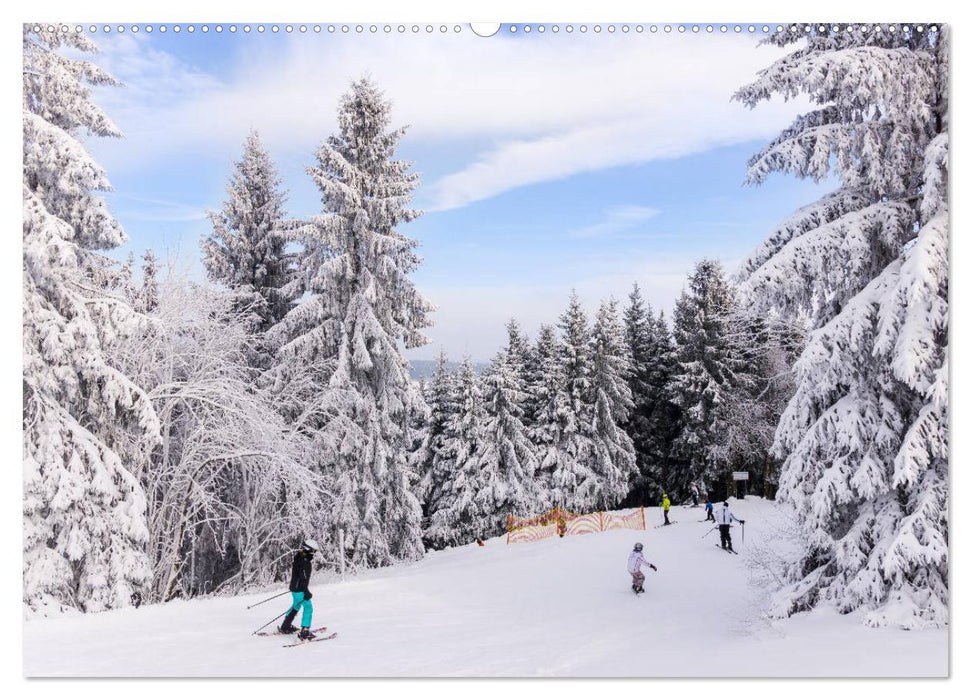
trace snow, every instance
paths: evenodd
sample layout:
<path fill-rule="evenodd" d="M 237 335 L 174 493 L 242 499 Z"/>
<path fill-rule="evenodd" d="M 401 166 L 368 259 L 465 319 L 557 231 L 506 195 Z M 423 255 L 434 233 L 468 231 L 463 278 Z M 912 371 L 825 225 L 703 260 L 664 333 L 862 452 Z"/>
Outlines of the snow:
<path fill-rule="evenodd" d="M 325 584 L 319 572 L 312 582 L 315 622 L 339 633 L 335 640 L 284 650 L 281 637 L 260 638 L 249 635 L 286 605 L 277 600 L 248 611 L 244 608 L 282 589 L 229 598 L 200 599 L 25 622 L 24 629 L 24 673 L 28 676 L 802 676 L 945 676 L 948 672 L 948 630 L 909 631 L 864 626 L 860 612 L 842 616 L 827 608 L 772 622 L 760 612 L 768 596 L 756 573 L 755 556 L 765 561 L 766 548 L 781 546 L 773 533 L 781 517 L 776 504 L 751 497 L 731 504 L 733 512 L 746 521 L 744 545 L 737 527 L 733 536 L 742 556 L 721 553 L 700 508 L 672 507 L 673 526 L 653 528 L 663 520 L 658 508 L 647 509 L 648 531 L 610 531 L 508 546 L 502 538 L 429 554 L 424 559 Z M 644 596 L 634 597 L 625 564 L 634 541 L 644 542 L 646 557 L 658 566 L 658 574 L 648 570 Z"/>

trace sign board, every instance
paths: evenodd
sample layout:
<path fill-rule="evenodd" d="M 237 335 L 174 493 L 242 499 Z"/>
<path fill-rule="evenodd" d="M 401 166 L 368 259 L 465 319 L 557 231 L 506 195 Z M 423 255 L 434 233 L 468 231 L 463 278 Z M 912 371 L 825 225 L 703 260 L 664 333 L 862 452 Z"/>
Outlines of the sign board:
<path fill-rule="evenodd" d="M 746 471 L 737 471 L 733 473 L 733 481 L 748 481 L 749 477 L 749 473 Z"/>

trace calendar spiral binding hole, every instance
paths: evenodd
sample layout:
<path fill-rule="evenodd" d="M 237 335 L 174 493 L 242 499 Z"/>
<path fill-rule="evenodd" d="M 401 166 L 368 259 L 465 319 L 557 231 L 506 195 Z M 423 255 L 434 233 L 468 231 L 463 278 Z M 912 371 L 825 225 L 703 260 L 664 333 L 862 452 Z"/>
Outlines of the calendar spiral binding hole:
<path fill-rule="evenodd" d="M 810 34 L 869 33 L 894 32 L 909 33 L 938 32 L 938 24 L 875 24 L 843 23 L 829 25 L 804 23 L 782 24 L 567 24 L 504 24 L 502 30 L 508 34 L 633 34 L 767 34 L 784 32 Z M 347 24 L 284 24 L 241 24 L 161 24 L 73 25 L 35 24 L 32 28 L 35 33 L 70 33 L 120 33 L 194 33 L 293 34 L 412 34 L 416 35 L 462 33 L 463 25 Z"/>

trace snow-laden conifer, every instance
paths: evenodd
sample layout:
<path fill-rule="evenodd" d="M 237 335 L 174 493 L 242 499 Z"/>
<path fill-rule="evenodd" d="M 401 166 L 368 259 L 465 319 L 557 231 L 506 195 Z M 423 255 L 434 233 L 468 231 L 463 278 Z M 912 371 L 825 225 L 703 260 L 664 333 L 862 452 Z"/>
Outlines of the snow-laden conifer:
<path fill-rule="evenodd" d="M 446 476 L 425 537 L 437 548 L 467 543 L 491 526 L 492 512 L 479 501 L 478 496 L 481 485 L 479 463 L 483 441 L 483 432 L 487 417 L 480 379 L 469 357 L 465 357 L 454 380 L 454 401 L 446 425 L 440 453 L 441 467 Z"/>
<path fill-rule="evenodd" d="M 476 498 L 479 506 L 488 516 L 481 529 L 482 535 L 496 535 L 503 531 L 508 516 L 528 514 L 538 510 L 540 504 L 539 491 L 535 479 L 538 465 L 534 447 L 523 423 L 525 395 L 521 361 L 503 351 L 494 358 L 483 379 L 483 395 L 486 412 L 476 464 L 478 484 Z"/>
<path fill-rule="evenodd" d="M 676 365 L 671 379 L 672 395 L 681 412 L 681 426 L 674 445 L 674 452 L 683 462 L 668 475 L 670 482 L 665 487 L 670 494 L 680 499 L 687 498 L 690 483 L 700 480 L 710 485 L 717 479 L 722 479 L 727 465 L 720 457 L 726 429 L 724 409 L 730 389 L 735 381 L 737 359 L 732 353 L 729 341 L 729 316 L 733 309 L 733 290 L 726 280 L 720 262 L 705 259 L 697 264 L 675 306 L 673 335 L 676 345 Z"/>
<path fill-rule="evenodd" d="M 916 627 L 947 624 L 948 536 L 947 492 L 948 210 L 946 193 L 948 153 L 948 28 L 898 26 L 821 32 L 817 27 L 773 35 L 768 42 L 794 49 L 767 68 L 735 97 L 751 107 L 773 96 L 807 95 L 815 105 L 750 160 L 748 180 L 757 183 L 776 170 L 819 179 L 834 173 L 840 184 L 833 193 L 798 211 L 775 230 L 741 267 L 742 290 L 748 303 L 789 315 L 805 314 L 813 327 L 796 366 L 796 389 L 777 429 L 775 447 L 783 460 L 779 497 L 795 505 L 807 543 L 790 573 L 792 584 L 783 591 L 779 611 L 787 614 L 828 602 L 843 612 L 865 609 L 867 623 Z"/>
<path fill-rule="evenodd" d="M 627 424 L 633 405 L 628 379 L 630 374 L 630 352 L 625 342 L 623 326 L 618 315 L 617 302 L 612 299 L 601 304 L 596 315 L 591 334 L 591 364 L 590 381 L 593 403 L 591 435 L 594 445 L 593 477 L 582 485 L 582 493 L 591 499 L 595 509 L 605 510 L 616 507 L 628 494 L 630 481 L 636 470 L 636 460 L 633 442 L 623 427 Z"/>
<path fill-rule="evenodd" d="M 421 262 L 415 250 L 418 244 L 397 229 L 421 213 L 408 207 L 419 175 L 408 172 L 410 163 L 393 158 L 404 129 L 390 129 L 390 104 L 368 78 L 355 82 L 341 99 L 338 111 L 338 132 L 323 143 L 317 153 L 318 165 L 307 169 L 322 193 L 324 210 L 302 229 L 297 286 L 305 298 L 272 329 L 271 337 L 280 347 L 271 376 L 281 393 L 287 393 L 294 377 L 315 365 L 319 394 L 308 388 L 306 405 L 290 408 L 315 436 L 312 466 L 331 476 L 336 500 L 333 528 L 344 532 L 345 551 L 337 554 L 356 566 L 377 566 L 422 556 L 421 507 L 415 495 L 416 477 L 410 467 L 408 427 L 410 406 L 423 400 L 412 381 L 400 350 L 427 343 L 421 330 L 429 325 L 430 304 L 420 294 L 409 277 Z"/>
<path fill-rule="evenodd" d="M 127 238 L 97 192 L 111 189 L 106 175 L 80 141 L 87 135 L 112 138 L 120 135 L 113 123 L 91 100 L 91 86 L 115 85 L 114 79 L 94 64 L 73 56 L 97 49 L 85 35 L 42 24 L 38 33 L 28 24 L 23 31 L 23 363 L 24 603 L 35 610 L 70 607 L 93 611 L 127 605 L 132 592 L 145 588 L 150 573 L 145 548 L 148 538 L 145 495 L 134 472 L 158 436 L 158 420 L 142 390 L 105 359 L 104 346 L 135 330 L 139 321 L 128 300 L 115 291 L 119 282 L 110 262 L 97 251 L 119 247 Z"/>
<path fill-rule="evenodd" d="M 227 286 L 236 294 L 238 308 L 248 310 L 254 329 L 264 332 L 280 321 L 293 306 L 294 292 L 290 284 L 292 280 L 292 256 L 286 249 L 288 230 L 294 227 L 286 218 L 284 207 L 286 195 L 282 189 L 280 177 L 257 132 L 252 130 L 245 141 L 241 159 L 234 164 L 234 169 L 226 188 L 227 198 L 220 211 L 208 213 L 214 230 L 203 242 L 204 263 L 210 278 Z"/>

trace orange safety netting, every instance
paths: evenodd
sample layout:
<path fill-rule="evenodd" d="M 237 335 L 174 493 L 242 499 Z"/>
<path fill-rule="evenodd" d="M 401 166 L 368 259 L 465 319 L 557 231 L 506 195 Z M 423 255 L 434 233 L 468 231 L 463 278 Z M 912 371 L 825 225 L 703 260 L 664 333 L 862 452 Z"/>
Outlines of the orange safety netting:
<path fill-rule="evenodd" d="M 532 542 L 559 534 L 560 536 L 585 534 L 615 529 L 646 529 L 643 507 L 625 512 L 598 512 L 583 514 L 573 513 L 561 508 L 557 508 L 542 514 L 526 518 L 509 515 L 507 521 L 507 543 L 520 542 Z"/>

